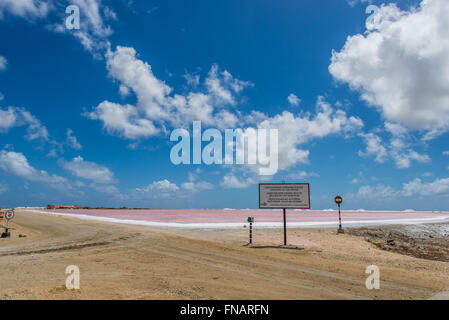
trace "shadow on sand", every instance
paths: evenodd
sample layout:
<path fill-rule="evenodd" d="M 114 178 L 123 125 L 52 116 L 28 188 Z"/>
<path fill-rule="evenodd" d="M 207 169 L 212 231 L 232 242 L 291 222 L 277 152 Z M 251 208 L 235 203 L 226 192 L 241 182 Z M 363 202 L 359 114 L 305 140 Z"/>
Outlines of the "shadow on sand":
<path fill-rule="evenodd" d="M 270 245 L 261 246 L 246 244 L 245 247 L 256 249 L 276 249 L 295 250 L 304 250 L 304 248 L 302 248 L 295 246 L 290 246 L 278 245 L 280 246 Z"/>

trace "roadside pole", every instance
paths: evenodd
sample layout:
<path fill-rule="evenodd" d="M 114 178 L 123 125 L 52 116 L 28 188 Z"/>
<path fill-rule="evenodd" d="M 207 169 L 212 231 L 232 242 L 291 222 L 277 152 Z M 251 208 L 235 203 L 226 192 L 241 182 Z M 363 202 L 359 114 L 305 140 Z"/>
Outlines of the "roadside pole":
<path fill-rule="evenodd" d="M 342 234 L 344 233 L 344 229 L 342 228 L 341 219 L 341 204 L 343 200 L 341 196 L 336 196 L 334 199 L 335 203 L 338 205 L 339 223 L 339 227 L 337 231 L 337 233 Z"/>
<path fill-rule="evenodd" d="M 6 225 L 5 232 L 1 234 L 1 238 L 5 238 L 10 237 L 10 233 L 8 229 L 9 227 L 9 221 L 14 218 L 15 214 L 13 210 L 10 210 L 6 212 L 5 217 L 6 221 Z"/>
<path fill-rule="evenodd" d="M 286 219 L 286 208 L 283 208 L 283 215 L 284 231 L 284 246 L 287 246 L 287 236 Z"/>

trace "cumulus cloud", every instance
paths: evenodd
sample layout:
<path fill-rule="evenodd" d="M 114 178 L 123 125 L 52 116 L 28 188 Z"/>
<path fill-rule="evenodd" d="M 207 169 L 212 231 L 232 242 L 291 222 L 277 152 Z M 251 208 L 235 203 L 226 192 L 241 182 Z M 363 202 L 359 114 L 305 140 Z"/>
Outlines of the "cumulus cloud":
<path fill-rule="evenodd" d="M 302 179 L 314 177 L 319 177 L 319 174 L 316 173 L 312 171 L 313 172 L 302 171 L 298 171 L 300 172 L 293 172 L 288 175 L 287 178 L 292 179 Z"/>
<path fill-rule="evenodd" d="M 97 184 L 111 184 L 115 182 L 114 175 L 107 167 L 91 162 L 86 161 L 80 156 L 79 156 L 72 159 L 72 161 L 67 162 L 63 160 L 60 161 L 61 166 L 77 177 L 89 180 Z"/>
<path fill-rule="evenodd" d="M 428 196 L 445 195 L 449 195 L 449 178 L 438 178 L 430 182 L 423 182 L 419 177 L 407 183 L 404 183 L 400 189 L 396 189 L 382 184 L 375 186 L 363 186 L 359 188 L 357 193 L 348 195 L 348 198 L 354 199 L 354 198 L 371 200 L 396 199 L 399 197 Z"/>
<path fill-rule="evenodd" d="M 393 159 L 393 160 L 398 168 L 409 168 L 413 160 L 422 163 L 427 163 L 431 161 L 430 157 L 426 154 L 421 154 L 412 149 L 410 142 L 411 138 L 406 128 L 399 124 L 385 122 L 385 131 L 390 135 L 389 144 L 385 143 L 379 135 L 374 133 L 362 133 L 358 134 L 364 139 L 366 146 L 365 151 L 358 150 L 359 157 L 369 157 L 374 156 L 376 162 L 383 163 L 388 159 Z"/>
<path fill-rule="evenodd" d="M 78 6 L 80 10 L 82 22 L 80 25 L 80 30 L 70 30 L 87 50 L 93 53 L 99 53 L 94 56 L 100 58 L 102 53 L 108 50 L 110 46 L 108 38 L 112 33 L 112 30 L 110 26 L 106 25 L 105 18 L 109 18 L 115 20 L 117 19 L 115 12 L 110 8 L 102 4 L 101 0 L 72 0 L 71 3 Z"/>
<path fill-rule="evenodd" d="M 71 161 L 59 160 L 60 165 L 74 176 L 88 181 L 87 186 L 95 190 L 120 200 L 126 200 L 130 197 L 126 194 L 120 192 L 116 185 L 117 181 L 114 176 L 114 173 L 108 168 L 106 166 L 100 165 L 94 162 L 85 161 L 81 156 L 79 156 L 72 159 Z M 82 181 L 77 182 L 79 186 L 86 186 Z"/>
<path fill-rule="evenodd" d="M 34 140 L 41 139 L 45 141 L 49 141 L 49 134 L 47 129 L 37 118 L 24 108 L 13 107 L 9 107 L 5 109 L 0 107 L 0 133 L 4 133 L 9 131 L 12 127 L 21 126 L 27 126 L 27 133 L 25 137 L 28 140 Z"/>
<path fill-rule="evenodd" d="M 296 94 L 291 93 L 288 97 L 287 99 L 290 104 L 294 106 L 298 106 L 300 104 L 301 100 L 300 98 L 295 95 Z"/>
<path fill-rule="evenodd" d="M 66 178 L 55 175 L 50 175 L 45 171 L 36 169 L 30 165 L 26 157 L 21 153 L 10 151 L 2 150 L 0 153 L 0 167 L 6 174 L 11 175 L 18 176 L 27 180 L 46 183 L 54 188 L 66 191 L 71 190 L 72 188 L 69 182 Z"/>
<path fill-rule="evenodd" d="M 417 178 L 412 181 L 403 185 L 402 193 L 406 196 L 412 196 L 416 195 L 421 196 L 429 196 L 434 195 L 449 194 L 449 178 L 437 179 L 432 182 L 423 182 L 421 179 Z"/>
<path fill-rule="evenodd" d="M 279 169 L 286 169 L 298 163 L 308 163 L 309 151 L 301 147 L 307 143 L 316 139 L 321 139 L 329 136 L 340 135 L 347 137 L 359 132 L 363 126 L 363 121 L 359 118 L 351 116 L 347 116 L 346 112 L 333 108 L 323 97 L 319 97 L 316 104 L 316 113 L 313 115 L 309 113 L 302 115 L 295 115 L 287 111 L 272 117 L 268 117 L 258 124 L 258 128 L 274 129 L 278 129 L 279 135 Z"/>
<path fill-rule="evenodd" d="M 66 141 L 68 146 L 76 150 L 78 150 L 82 149 L 82 147 L 80 143 L 79 143 L 77 139 L 73 134 L 73 130 L 69 129 L 67 129 L 66 136 Z"/>
<path fill-rule="evenodd" d="M 16 125 L 17 117 L 15 110 L 11 107 L 5 110 L 1 109 L 0 110 L 0 132 L 5 132 L 10 131 L 8 130 Z"/>
<path fill-rule="evenodd" d="M 355 195 L 353 194 L 348 195 L 348 198 L 351 199 L 355 198 L 364 199 L 374 200 L 378 199 L 393 199 L 400 193 L 391 187 L 383 185 L 379 184 L 381 185 L 373 186 L 361 186 L 358 190 L 358 191 Z"/>
<path fill-rule="evenodd" d="M 409 129 L 427 130 L 424 140 L 431 139 L 448 130 L 449 124 L 449 2 L 445 0 L 427 0 L 422 2 L 418 8 L 403 12 L 394 4 L 382 5 L 367 33 L 348 37 L 344 46 L 339 52 L 333 51 L 329 71 L 337 81 L 347 83 L 352 89 L 360 91 L 362 99 L 379 110 L 387 121 L 404 124 Z"/>
<path fill-rule="evenodd" d="M 193 193 L 202 191 L 206 190 L 210 190 L 214 188 L 214 187 L 211 183 L 203 181 L 196 182 L 192 181 L 189 181 L 181 184 L 181 189 L 191 192 L 193 192 Z"/>
<path fill-rule="evenodd" d="M 200 77 L 199 75 L 195 75 L 188 73 L 187 73 L 183 75 L 183 76 L 186 81 L 188 86 L 193 87 L 197 87 L 200 83 Z"/>
<path fill-rule="evenodd" d="M 92 112 L 84 114 L 91 120 L 101 120 L 103 123 L 103 127 L 109 135 L 110 134 L 115 135 L 129 139 L 137 139 L 156 135 L 159 131 L 151 120 L 141 117 L 137 108 L 131 105 L 122 105 L 108 101 L 104 101 L 97 106 Z"/>
<path fill-rule="evenodd" d="M 360 3 L 366 3 L 370 4 L 374 1 L 372 0 L 346 0 L 347 3 L 352 7 L 353 7 Z"/>
<path fill-rule="evenodd" d="M 220 184 L 222 187 L 230 189 L 242 189 L 247 188 L 251 185 L 255 183 L 256 183 L 257 180 L 253 177 L 248 177 L 244 178 L 242 177 L 238 177 L 235 175 L 231 173 L 232 174 L 228 174 L 223 177 L 223 181 Z"/>
<path fill-rule="evenodd" d="M 47 28 L 55 32 L 71 34 L 80 41 L 84 48 L 92 53 L 96 58 L 101 59 L 110 46 L 109 37 L 112 33 L 112 28 L 106 22 L 106 20 L 117 20 L 117 15 L 111 8 L 103 4 L 102 0 L 73 0 L 69 2 L 62 0 L 2 0 L 0 3 L 0 20 L 4 17 L 6 13 L 32 21 L 39 19 L 56 16 L 59 22 L 55 23 L 47 21 Z M 80 14 L 80 29 L 68 30 L 65 25 L 65 21 L 68 16 L 62 9 L 58 11 L 61 8 L 66 8 L 69 4 L 78 6 Z M 57 13 L 52 15 L 49 13 Z"/>
<path fill-rule="evenodd" d="M 0 20 L 4 17 L 5 13 L 7 12 L 13 15 L 32 20 L 45 17 L 48 13 L 53 7 L 51 1 L 37 0 L 2 0 L 0 3 Z"/>
<path fill-rule="evenodd" d="M 127 139 L 135 140 L 159 134 L 165 126 L 184 126 L 191 121 L 200 120 L 206 125 L 224 128 L 234 126 L 238 121 L 238 116 L 227 109 L 236 105 L 236 96 L 245 88 L 253 84 L 234 78 L 227 70 L 221 71 L 216 64 L 212 66 L 204 82 L 204 91 L 191 91 L 184 95 L 174 94 L 172 88 L 154 75 L 150 64 L 139 59 L 134 48 L 118 46 L 115 51 L 109 50 L 107 56 L 107 68 L 110 77 L 120 82 L 120 93 L 127 93 L 133 92 L 137 98 L 137 105 L 122 105 L 107 101 L 101 103 L 90 112 L 85 114 L 90 119 L 102 121 L 104 127 L 109 134 L 114 134 Z"/>
<path fill-rule="evenodd" d="M 343 110 L 335 109 L 322 97 L 318 98 L 315 114 L 303 113 L 296 115 L 287 111 L 271 117 L 255 111 L 244 117 L 236 108 L 239 95 L 245 88 L 253 86 L 252 82 L 236 79 L 228 70 L 222 70 L 214 63 L 200 87 L 200 77 L 187 76 L 187 80 L 192 82 L 193 90 L 181 95 L 176 93 L 168 84 L 155 76 L 150 64 L 141 60 L 134 48 L 117 46 L 115 51 L 109 50 L 107 56 L 107 69 L 110 77 L 119 81 L 119 89 L 122 94 L 134 93 L 138 102 L 134 105 L 124 105 L 108 101 L 104 101 L 85 114 L 89 119 L 101 121 L 106 132 L 126 139 L 137 140 L 163 134 L 168 128 L 189 126 L 192 121 L 201 121 L 204 127 L 215 127 L 221 129 L 234 128 L 238 125 L 266 129 L 279 129 L 279 139 L 280 169 L 284 169 L 296 164 L 308 162 L 309 150 L 298 147 L 313 140 L 340 134 L 348 138 L 363 127 L 363 123 L 359 118 L 348 116 Z M 298 104 L 298 100 L 292 96 L 290 100 Z"/>
<path fill-rule="evenodd" d="M 214 188 L 213 184 L 203 181 L 193 181 L 196 179 L 182 183 L 178 186 L 177 184 L 173 183 L 166 179 L 158 181 L 154 181 L 146 187 L 140 188 L 136 188 L 136 191 L 143 195 L 147 197 L 154 198 L 162 198 L 166 199 L 171 198 L 184 198 L 194 193 L 206 190 L 210 190 Z"/>
<path fill-rule="evenodd" d="M 153 191 L 157 192 L 166 193 L 175 192 L 179 190 L 179 188 L 176 184 L 172 183 L 166 179 L 158 181 L 156 181 L 152 182 L 151 184 L 146 187 L 142 188 L 138 188 L 135 190 L 139 191 L 148 192 Z"/>
<path fill-rule="evenodd" d="M 376 156 L 375 157 L 375 161 L 381 163 L 385 162 L 386 159 L 388 155 L 386 148 L 383 146 L 382 139 L 378 136 L 372 133 L 368 133 L 368 134 L 361 133 L 360 135 L 364 140 L 366 144 L 366 150 L 364 151 L 358 151 L 359 156 L 364 157 Z"/>

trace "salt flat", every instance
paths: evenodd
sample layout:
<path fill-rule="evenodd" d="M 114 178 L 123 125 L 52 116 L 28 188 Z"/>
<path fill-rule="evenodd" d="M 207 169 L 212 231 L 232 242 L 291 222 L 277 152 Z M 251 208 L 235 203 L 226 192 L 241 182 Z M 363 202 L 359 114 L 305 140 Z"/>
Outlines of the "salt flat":
<path fill-rule="evenodd" d="M 208 210 L 200 209 L 179 209 L 123 210 L 119 209 L 115 210 L 108 209 L 44 210 L 31 210 L 35 212 L 59 215 L 65 215 L 84 219 L 160 227 L 221 229 L 226 228 L 240 228 L 245 225 L 248 217 L 255 217 L 255 222 L 254 226 L 258 228 L 279 228 L 283 226 L 282 210 L 227 209 Z M 343 224 L 347 226 L 363 226 L 397 224 L 431 223 L 449 221 L 449 212 L 389 211 L 342 211 Z M 327 210 L 287 210 L 287 227 L 292 228 L 299 228 L 336 227 L 338 223 L 338 212 Z"/>

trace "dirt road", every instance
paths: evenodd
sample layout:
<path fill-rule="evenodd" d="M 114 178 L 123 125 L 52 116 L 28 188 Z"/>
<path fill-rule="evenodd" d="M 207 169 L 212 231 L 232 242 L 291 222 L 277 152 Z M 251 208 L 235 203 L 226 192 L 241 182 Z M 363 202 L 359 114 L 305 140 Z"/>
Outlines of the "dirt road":
<path fill-rule="evenodd" d="M 255 230 L 253 248 L 243 246 L 247 240 L 247 230 L 188 230 L 164 229 L 81 220 L 69 217 L 60 217 L 22 211 L 17 211 L 11 226 L 12 239 L 0 239 L 0 299 L 427 299 L 449 287 L 449 263 L 416 258 L 382 250 L 360 237 L 348 235 L 336 235 L 334 230 L 289 230 L 289 248 L 280 249 L 275 246 L 283 240 L 281 230 Z M 68 265 L 78 265 L 81 275 L 81 290 L 70 291 L 65 288 L 66 275 L 65 270 Z M 369 290 L 365 288 L 366 267 L 374 264 L 380 268 L 381 290 Z"/>

